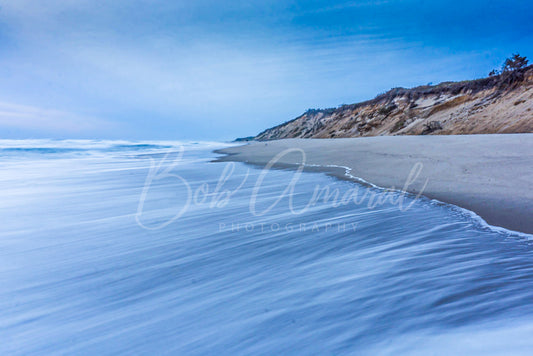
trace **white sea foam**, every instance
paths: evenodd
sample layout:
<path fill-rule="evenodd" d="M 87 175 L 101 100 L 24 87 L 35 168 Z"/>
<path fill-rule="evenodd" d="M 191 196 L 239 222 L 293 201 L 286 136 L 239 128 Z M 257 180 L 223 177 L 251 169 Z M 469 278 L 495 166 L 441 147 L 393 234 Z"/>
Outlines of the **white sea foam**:
<path fill-rule="evenodd" d="M 420 195 L 420 199 L 426 203 L 442 205 L 446 206 L 466 216 L 476 223 L 481 228 L 496 232 L 509 237 L 514 237 L 524 239 L 529 241 L 533 241 L 533 234 L 526 233 L 512 230 L 501 227 L 488 224 L 484 219 L 473 211 L 461 207 L 453 204 L 448 203 L 435 199 L 430 199 Z M 348 179 L 376 189 L 391 191 L 391 189 L 378 186 L 360 177 L 358 177 L 352 174 L 352 168 L 340 165 L 331 165 L 305 164 L 306 167 L 333 168 L 345 169 L 345 175 Z M 399 188 L 392 191 L 402 194 L 406 194 L 412 197 L 416 196 L 411 193 L 402 191 Z M 296 165 L 300 165 L 302 163 L 293 163 Z"/>

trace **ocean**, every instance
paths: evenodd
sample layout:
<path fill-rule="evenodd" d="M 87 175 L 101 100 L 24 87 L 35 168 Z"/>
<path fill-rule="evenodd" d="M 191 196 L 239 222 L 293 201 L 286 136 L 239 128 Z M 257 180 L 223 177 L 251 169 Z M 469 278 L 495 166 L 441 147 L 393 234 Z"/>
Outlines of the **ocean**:
<path fill-rule="evenodd" d="M 531 236 L 488 226 L 477 215 L 451 205 L 334 178 L 323 173 L 276 169 L 265 170 L 240 163 L 216 163 L 214 150 L 231 144 L 214 142 L 147 142 L 80 140 L 0 140 L 0 354 L 171 354 L 176 355 L 373 354 L 530 354 L 533 350 L 533 253 Z"/>

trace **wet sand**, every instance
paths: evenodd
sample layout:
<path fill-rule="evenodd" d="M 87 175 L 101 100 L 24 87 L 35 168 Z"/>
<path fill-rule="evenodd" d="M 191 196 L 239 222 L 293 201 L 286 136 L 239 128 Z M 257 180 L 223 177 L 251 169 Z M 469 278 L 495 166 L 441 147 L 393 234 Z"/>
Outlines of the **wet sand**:
<path fill-rule="evenodd" d="M 339 139 L 291 139 L 263 142 L 255 142 L 242 146 L 226 148 L 217 152 L 225 154 L 219 161 L 239 161 L 264 166 L 276 156 L 288 149 L 293 149 L 279 159 L 277 166 L 289 166 L 302 163 L 304 151 L 306 165 L 319 165 L 319 169 L 343 178 L 345 169 L 333 169 L 327 165 L 349 167 L 352 175 L 384 188 L 404 189 L 416 194 L 422 191 L 426 197 L 453 204 L 475 212 L 491 225 L 533 234 L 533 134 L 496 134 L 492 135 L 431 136 L 391 136 Z M 406 186 L 409 177 L 415 166 L 421 169 L 415 180 Z"/>

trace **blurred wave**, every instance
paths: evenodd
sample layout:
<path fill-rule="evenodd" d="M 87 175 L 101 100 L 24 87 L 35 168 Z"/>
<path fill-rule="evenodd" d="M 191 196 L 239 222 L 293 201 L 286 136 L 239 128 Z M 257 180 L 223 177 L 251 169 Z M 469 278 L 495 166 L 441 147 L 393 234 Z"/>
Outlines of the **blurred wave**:
<path fill-rule="evenodd" d="M 422 199 L 404 213 L 388 201 L 372 209 L 367 204 L 380 191 L 315 173 L 302 173 L 291 197 L 279 199 L 295 172 L 284 170 L 269 171 L 258 190 L 255 186 L 262 171 L 240 164 L 212 163 L 212 150 L 227 145 L 222 143 L 55 140 L 0 141 L 0 311 L 0 354 L 104 354 L 127 353 L 184 354 L 329 354 L 526 353 L 533 345 L 527 337 L 533 314 L 533 256 L 530 241 L 511 233 L 486 229 L 474 216 L 454 207 Z M 358 203 L 336 205 L 321 201 L 308 207 L 316 185 L 345 192 L 356 187 L 369 195 Z M 155 173 L 139 213 L 139 202 L 151 171 Z M 258 216 L 251 213 L 249 204 L 256 191 L 255 211 L 268 213 Z M 155 228 L 174 218 L 183 209 L 183 215 L 161 228 Z"/>

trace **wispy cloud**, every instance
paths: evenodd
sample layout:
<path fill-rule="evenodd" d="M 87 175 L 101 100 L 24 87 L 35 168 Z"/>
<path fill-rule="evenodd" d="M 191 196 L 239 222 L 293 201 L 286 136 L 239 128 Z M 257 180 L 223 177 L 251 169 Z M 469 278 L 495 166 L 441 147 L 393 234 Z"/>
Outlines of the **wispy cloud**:
<path fill-rule="evenodd" d="M 2 109 L 1 126 L 32 130 L 51 130 L 83 134 L 102 125 L 101 135 L 110 138 L 119 134 L 126 138 L 228 138 L 253 134 L 268 126 L 290 119 L 310 107 L 326 107 L 370 98 L 394 86 L 411 86 L 447 80 L 461 80 L 484 75 L 515 50 L 527 55 L 533 50 L 527 17 L 531 12 L 531 1 L 517 1 L 513 6 L 487 5 L 478 0 L 470 3 L 408 0 L 397 1 L 265 0 L 260 2 L 200 0 L 192 1 L 115 0 L 52 0 L 41 3 L 29 0 L 0 1 L 0 101 L 29 105 L 23 109 Z M 108 121 L 118 122 L 124 130 L 107 130 Z"/>
<path fill-rule="evenodd" d="M 65 135 L 77 135 L 81 133 L 93 133 L 107 131 L 116 128 L 116 124 L 111 122 L 92 117 L 56 110 L 3 102 L 0 102 L 0 130 L 11 129 L 24 130 L 30 132 L 39 132 L 64 136 Z"/>

